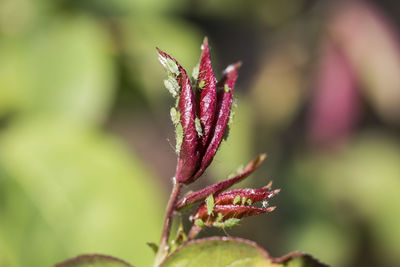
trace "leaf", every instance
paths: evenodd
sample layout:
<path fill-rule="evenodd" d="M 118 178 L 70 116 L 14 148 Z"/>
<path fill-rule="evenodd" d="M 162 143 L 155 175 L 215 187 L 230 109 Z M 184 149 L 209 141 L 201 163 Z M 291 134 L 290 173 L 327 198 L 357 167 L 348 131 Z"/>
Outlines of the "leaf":
<path fill-rule="evenodd" d="M 39 31 L 24 38 L 0 42 L 0 57 L 6 54 L 5 61 L 0 61 L 0 98 L 6 100 L 0 100 L 0 104 L 6 103 L 5 107 L 30 114 L 50 114 L 72 120 L 88 123 L 97 123 L 102 121 L 107 114 L 112 101 L 114 86 L 114 71 L 112 63 L 110 41 L 104 30 L 91 19 L 82 17 L 77 17 L 72 19 L 58 19 L 44 27 L 39 27 Z"/>
<path fill-rule="evenodd" d="M 96 130 L 89 129 L 84 125 L 47 118 L 35 119 L 31 117 L 29 121 L 14 122 L 0 137 L 0 249 L 3 243 L 7 245 L 6 256 L 10 262 L 3 266 L 50 266 L 60 260 L 82 253 L 108 253 L 127 260 L 138 266 L 147 266 L 151 264 L 153 253 L 144 245 L 148 241 L 157 240 L 161 224 L 162 206 L 158 197 L 152 197 L 148 202 L 149 196 L 159 196 L 159 192 L 155 180 L 137 159 L 117 140 Z M 12 264 L 15 258 L 18 264 Z"/>
<path fill-rule="evenodd" d="M 224 238 L 214 237 L 210 238 L 202 239 L 191 241 L 177 250 L 177 251 L 171 254 L 161 266 L 166 267 L 178 266 L 182 267 L 187 266 L 196 267 L 211 266 L 215 267 L 230 266 L 247 266 L 242 264 L 244 259 L 246 263 L 250 262 L 255 266 L 275 266 L 273 265 L 266 265 L 271 262 L 268 259 L 268 254 L 254 243 L 250 241 L 238 238 Z"/>
<path fill-rule="evenodd" d="M 295 252 L 278 259 L 271 258 L 267 252 L 255 243 L 251 241 L 239 238 L 223 237 L 212 237 L 210 238 L 200 239 L 191 241 L 179 248 L 167 258 L 161 265 L 163 267 L 187 267 L 185 266 L 196 267 L 210 266 L 217 267 L 246 267 L 278 267 L 282 266 L 301 267 L 327 266 L 320 263 L 308 255 L 305 255 L 299 252 Z"/>
<path fill-rule="evenodd" d="M 121 260 L 114 257 L 104 255 L 96 254 L 90 254 L 92 255 L 86 254 L 88 255 L 81 255 L 71 259 L 65 261 L 55 265 L 54 267 L 133 267 L 133 266 Z"/>
<path fill-rule="evenodd" d="M 279 264 L 276 266 L 297 267 L 319 267 L 328 266 L 325 264 L 321 263 L 317 260 L 312 257 L 312 256 L 296 251 L 297 252 L 292 252 L 280 258 L 274 259 L 273 261 Z"/>

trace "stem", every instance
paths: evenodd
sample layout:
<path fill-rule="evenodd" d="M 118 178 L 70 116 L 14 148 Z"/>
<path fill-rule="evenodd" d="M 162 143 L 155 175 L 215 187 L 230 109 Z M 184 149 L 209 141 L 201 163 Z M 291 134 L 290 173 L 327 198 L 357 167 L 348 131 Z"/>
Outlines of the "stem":
<path fill-rule="evenodd" d="M 157 254 L 155 258 L 154 267 L 158 267 L 165 257 L 167 256 L 168 252 L 168 240 L 170 232 L 172 217 L 175 209 L 175 205 L 179 196 L 180 191 L 182 187 L 182 184 L 176 181 L 175 177 L 173 180 L 173 188 L 168 203 L 165 217 L 162 232 L 161 238 Z"/>
<path fill-rule="evenodd" d="M 196 225 L 193 225 L 188 235 L 188 239 L 191 240 L 195 238 L 201 230 L 202 228 Z"/>

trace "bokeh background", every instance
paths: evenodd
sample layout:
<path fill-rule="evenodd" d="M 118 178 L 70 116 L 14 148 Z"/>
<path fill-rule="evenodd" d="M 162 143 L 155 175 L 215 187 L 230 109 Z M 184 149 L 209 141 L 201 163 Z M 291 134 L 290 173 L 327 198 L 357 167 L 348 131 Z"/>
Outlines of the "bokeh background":
<path fill-rule="evenodd" d="M 238 107 L 228 141 L 223 144 L 207 175 L 189 188 L 193 190 L 225 178 L 240 165 L 248 163 L 257 153 L 268 152 L 269 158 L 242 186 L 263 186 L 270 180 L 283 191 L 270 202 L 278 207 L 273 213 L 243 220 L 240 227 L 227 230 L 227 234 L 255 240 L 274 256 L 281 256 L 293 250 L 308 252 L 332 266 L 400 266 L 400 3 L 394 0 L 357 1 L 275 0 L 189 0 L 1 0 L 0 5 L 0 266 L 47 266 L 82 253 L 103 253 L 117 256 L 137 266 L 150 266 L 152 254 L 145 241 L 157 242 L 175 167 L 173 127 L 169 118 L 169 108 L 174 101 L 163 87 L 164 72 L 157 60 L 156 46 L 170 53 L 189 70 L 199 61 L 201 39 L 207 34 L 211 46 L 214 71 L 218 77 L 225 66 L 238 60 L 244 61 L 236 89 Z M 200 236 L 225 235 L 223 231 L 209 229 Z"/>

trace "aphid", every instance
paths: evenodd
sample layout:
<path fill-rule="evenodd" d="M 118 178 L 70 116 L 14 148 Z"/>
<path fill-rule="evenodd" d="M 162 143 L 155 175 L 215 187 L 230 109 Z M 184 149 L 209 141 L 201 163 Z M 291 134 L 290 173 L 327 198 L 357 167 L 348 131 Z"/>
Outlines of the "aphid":
<path fill-rule="evenodd" d="M 211 215 L 213 212 L 215 204 L 213 195 L 210 195 L 205 199 L 207 210 L 208 215 Z"/>
<path fill-rule="evenodd" d="M 204 80 L 201 80 L 198 85 L 199 88 L 202 89 L 203 89 L 206 83 Z"/>
<path fill-rule="evenodd" d="M 229 92 L 231 90 L 229 86 L 226 84 L 225 83 L 224 88 L 225 92 Z"/>
<path fill-rule="evenodd" d="M 195 81 L 196 80 L 198 79 L 199 71 L 199 64 L 197 64 L 193 69 L 192 73 L 192 77 Z"/>
<path fill-rule="evenodd" d="M 200 119 L 196 117 L 195 122 L 195 126 L 197 133 L 199 136 L 200 137 L 204 136 L 203 135 L 203 133 L 201 125 Z"/>
<path fill-rule="evenodd" d="M 230 218 L 222 222 L 214 222 L 213 225 L 214 227 L 221 228 L 227 228 L 235 226 L 239 224 L 240 220 L 241 219 L 234 218 Z"/>
<path fill-rule="evenodd" d="M 176 127 L 176 149 L 175 149 L 177 154 L 179 154 L 182 144 L 183 140 L 183 128 L 181 124 L 179 122 Z"/>
<path fill-rule="evenodd" d="M 180 112 L 176 110 L 177 109 L 173 107 L 170 109 L 170 113 L 171 119 L 174 125 L 177 125 L 180 121 Z"/>
<path fill-rule="evenodd" d="M 177 97 L 179 93 L 180 87 L 178 83 L 175 79 L 175 78 L 170 75 L 169 75 L 167 80 L 164 80 L 164 85 L 169 92 L 170 92 L 173 97 Z"/>
<path fill-rule="evenodd" d="M 194 224 L 202 228 L 203 226 L 204 228 L 204 223 L 202 219 L 196 219 L 194 223 L 196 223 Z"/>
<path fill-rule="evenodd" d="M 233 201 L 234 206 L 235 205 L 240 202 L 241 198 L 238 194 L 237 197 L 236 195 Z"/>
<path fill-rule="evenodd" d="M 222 213 L 218 213 L 218 215 L 216 219 L 216 222 L 222 222 L 223 218 L 223 217 Z"/>
<path fill-rule="evenodd" d="M 166 61 L 166 65 L 171 73 L 176 74 L 174 75 L 179 75 L 179 71 L 178 67 L 174 61 L 169 58 L 167 58 Z"/>

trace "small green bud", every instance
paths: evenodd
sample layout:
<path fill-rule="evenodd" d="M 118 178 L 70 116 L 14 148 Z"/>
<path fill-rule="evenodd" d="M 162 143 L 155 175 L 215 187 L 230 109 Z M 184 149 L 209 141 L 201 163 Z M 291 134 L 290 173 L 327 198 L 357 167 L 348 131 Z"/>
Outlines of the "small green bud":
<path fill-rule="evenodd" d="M 249 206 L 252 205 L 252 201 L 253 200 L 249 199 L 248 198 L 247 203 Z"/>

